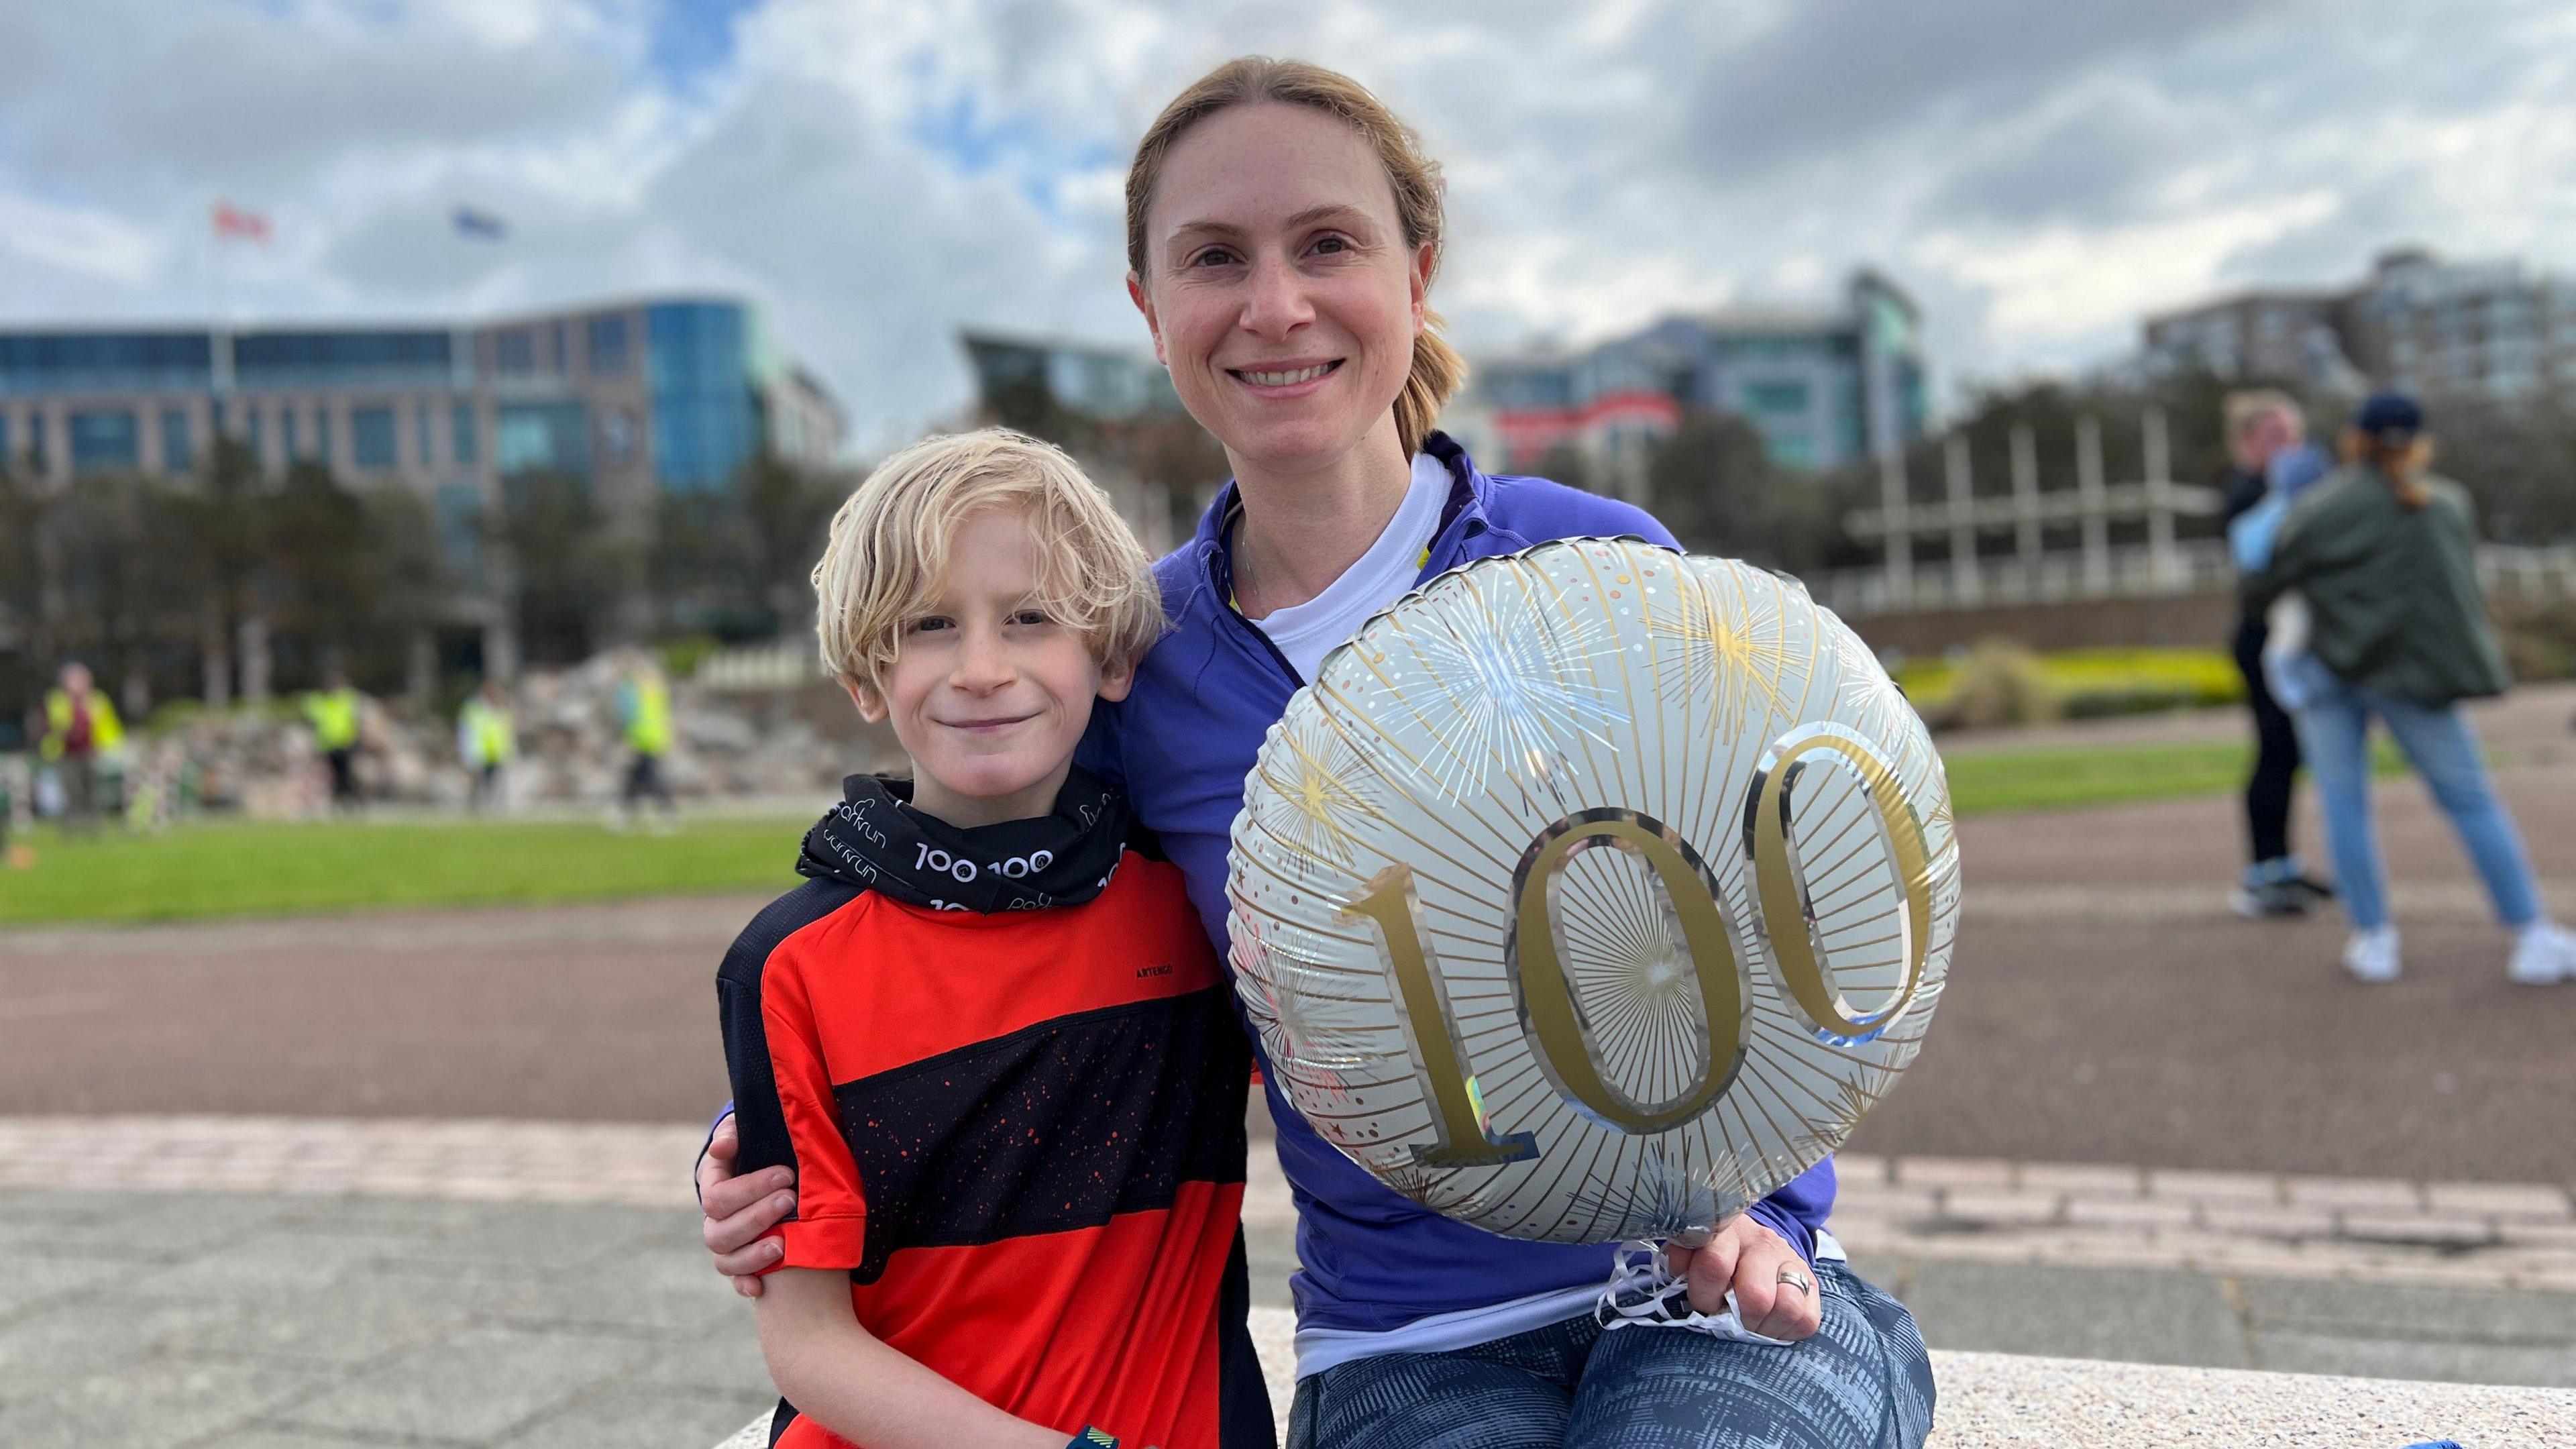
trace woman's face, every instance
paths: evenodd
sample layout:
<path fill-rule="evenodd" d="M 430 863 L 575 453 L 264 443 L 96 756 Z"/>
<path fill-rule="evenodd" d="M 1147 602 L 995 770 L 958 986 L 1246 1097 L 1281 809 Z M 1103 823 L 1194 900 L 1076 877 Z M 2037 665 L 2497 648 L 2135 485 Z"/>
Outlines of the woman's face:
<path fill-rule="evenodd" d="M 1168 154 L 1146 221 L 1148 274 L 1128 283 L 1183 403 L 1238 461 L 1291 471 L 1331 464 L 1351 452 L 1374 426 L 1393 427 L 1391 409 L 1409 371 L 1413 341 L 1420 329 L 1434 248 L 1405 245 L 1391 184 L 1369 143 L 1349 125 L 1309 107 L 1265 103 L 1227 109 L 1197 124 Z"/>

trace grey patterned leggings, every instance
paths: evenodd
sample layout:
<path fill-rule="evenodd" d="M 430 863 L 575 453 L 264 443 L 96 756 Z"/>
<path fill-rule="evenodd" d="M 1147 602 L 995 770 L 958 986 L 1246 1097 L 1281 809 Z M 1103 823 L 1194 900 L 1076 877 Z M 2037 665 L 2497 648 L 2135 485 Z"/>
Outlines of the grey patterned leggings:
<path fill-rule="evenodd" d="M 1477 1347 L 1438 1354 L 1394 1354 L 1348 1362 L 1299 1382 L 1286 1443 L 1292 1449 L 1735 1449 L 1920 1449 L 1931 1425 L 1935 1391 L 1927 1352 L 1911 1315 L 1899 1302 L 1833 1261 L 1816 1264 L 1824 1308 L 1819 1332 L 1792 1347 L 1730 1342 L 1687 1331 L 1643 1327 L 1606 1334 L 1586 1315 Z"/>

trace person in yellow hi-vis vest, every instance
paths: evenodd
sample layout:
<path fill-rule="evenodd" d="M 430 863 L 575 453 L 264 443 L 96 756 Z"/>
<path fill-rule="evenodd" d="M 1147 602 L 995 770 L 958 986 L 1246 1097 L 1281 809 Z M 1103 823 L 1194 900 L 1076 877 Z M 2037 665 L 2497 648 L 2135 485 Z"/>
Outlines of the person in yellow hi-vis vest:
<path fill-rule="evenodd" d="M 303 711 L 314 732 L 316 746 L 323 754 L 329 766 L 332 805 L 335 809 L 358 810 L 363 803 L 354 772 L 354 760 L 361 733 L 362 697 L 352 686 L 344 670 L 335 666 L 326 672 L 323 688 L 303 696 Z"/>
<path fill-rule="evenodd" d="M 501 790 L 504 769 L 516 753 L 515 723 L 500 683 L 487 679 L 462 707 L 457 720 L 459 757 L 472 777 L 471 808 L 478 812 L 507 802 Z"/>
<path fill-rule="evenodd" d="M 676 821 L 676 804 L 662 775 L 662 760 L 674 742 L 669 686 L 658 668 L 640 651 L 629 651 L 621 665 L 615 698 L 616 712 L 624 744 L 633 754 L 620 799 L 621 820 L 612 815 L 612 823 L 633 824 L 640 818 L 642 803 L 649 796 L 661 803 L 664 829 Z"/>
<path fill-rule="evenodd" d="M 124 729 L 110 700 L 94 687 L 93 675 L 83 663 L 71 662 L 61 666 L 58 686 L 45 699 L 45 730 L 39 754 L 56 772 L 64 791 L 64 824 L 67 831 L 77 833 L 93 832 L 98 825 L 97 774 L 99 759 L 121 748 Z"/>

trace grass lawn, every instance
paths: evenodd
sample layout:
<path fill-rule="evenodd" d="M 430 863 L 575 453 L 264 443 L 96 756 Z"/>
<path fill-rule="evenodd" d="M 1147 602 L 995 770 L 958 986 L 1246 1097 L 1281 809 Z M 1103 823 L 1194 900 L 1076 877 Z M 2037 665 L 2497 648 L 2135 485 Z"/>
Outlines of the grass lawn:
<path fill-rule="evenodd" d="M 0 869 L 0 925 L 76 921 L 137 921 L 429 906 L 557 902 L 702 892 L 782 890 L 796 882 L 792 869 L 803 820 L 690 820 L 674 836 L 612 835 L 596 824 L 573 822 L 196 823 L 148 838 L 112 832 L 94 840 L 68 841 L 50 829 L 36 834 L 32 870 Z M 1960 816 L 2105 804 L 2233 790 L 2244 780 L 2249 746 L 2237 742 L 1960 753 L 1948 763 L 1955 810 Z M 2383 775 L 2401 767 L 2383 740 L 2376 764 Z"/>
<path fill-rule="evenodd" d="M 553 902 L 698 892 L 782 890 L 797 883 L 792 867 L 806 820 L 688 820 L 672 835 L 611 834 L 594 822 L 195 823 L 145 838 L 116 832 L 76 842 L 47 829 L 34 836 L 32 869 L 0 869 L 0 925 L 55 921 L 132 921 L 446 905 Z"/>
<path fill-rule="evenodd" d="M 1946 759 L 1955 813 L 1964 816 L 2022 810 L 2064 808 L 2219 792 L 2240 788 L 2250 766 L 2250 745 L 2236 741 L 2109 748 L 2059 748 L 2018 751 L 1962 753 Z"/>

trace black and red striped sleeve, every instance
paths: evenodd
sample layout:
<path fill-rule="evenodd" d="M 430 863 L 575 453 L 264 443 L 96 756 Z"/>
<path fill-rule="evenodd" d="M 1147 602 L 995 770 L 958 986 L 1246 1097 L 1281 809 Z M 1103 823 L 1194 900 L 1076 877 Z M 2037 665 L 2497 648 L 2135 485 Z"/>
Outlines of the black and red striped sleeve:
<path fill-rule="evenodd" d="M 865 1200 L 829 1078 L 816 1010 L 795 946 L 796 937 L 856 899 L 857 888 L 816 880 L 780 898 L 755 918 L 729 950 L 718 977 L 719 1007 L 740 1142 L 739 1174 L 781 1164 L 796 1171 L 797 1216 L 777 1230 L 786 1247 L 780 1267 L 850 1269 L 859 1266 L 865 1235 Z"/>

